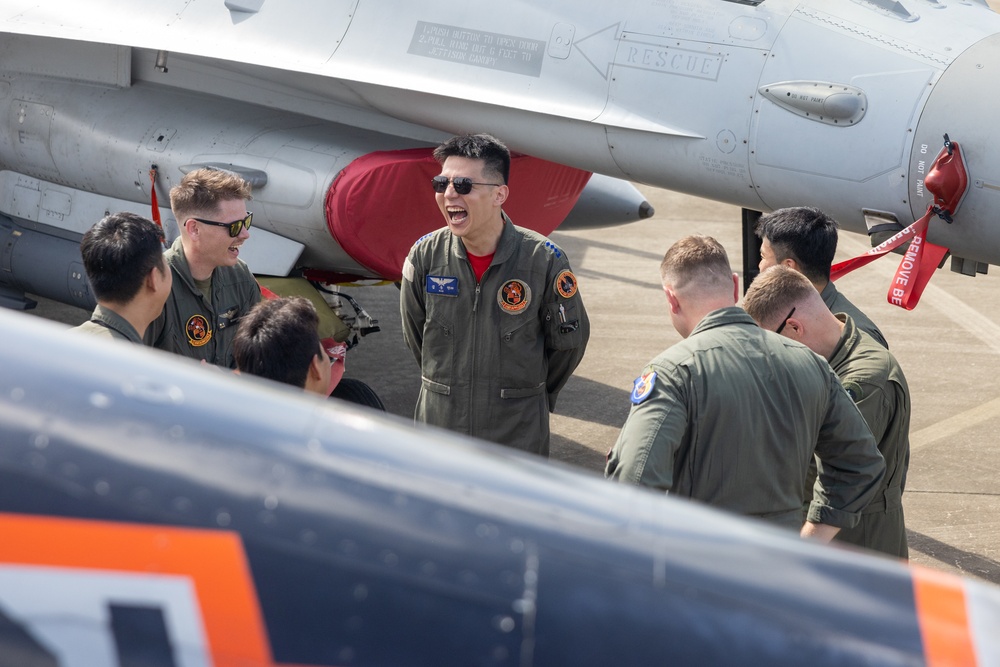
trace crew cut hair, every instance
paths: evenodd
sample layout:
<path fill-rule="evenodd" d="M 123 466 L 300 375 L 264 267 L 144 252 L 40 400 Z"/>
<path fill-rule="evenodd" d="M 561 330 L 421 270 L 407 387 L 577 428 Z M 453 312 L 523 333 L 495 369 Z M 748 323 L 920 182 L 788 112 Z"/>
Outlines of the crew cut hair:
<path fill-rule="evenodd" d="M 500 140 L 490 134 L 482 133 L 454 136 L 436 148 L 433 153 L 433 157 L 441 164 L 449 157 L 460 157 L 480 160 L 484 161 L 484 176 L 500 178 L 503 184 L 508 185 L 511 159 L 510 151 Z"/>
<path fill-rule="evenodd" d="M 92 226 L 83 236 L 80 247 L 83 263 L 94 294 L 98 301 L 124 305 L 132 301 L 139 293 L 147 276 L 154 267 L 162 272 L 170 270 L 163 259 L 163 234 L 159 226 L 147 219 L 131 212 L 119 212 L 105 217 Z"/>
<path fill-rule="evenodd" d="M 813 282 L 829 281 L 830 270 L 837 248 L 838 234 L 836 221 L 815 207 L 788 207 L 766 214 L 759 219 L 755 231 L 758 237 L 769 241 L 778 263 L 791 257 L 799 266 L 801 271 Z"/>
<path fill-rule="evenodd" d="M 314 304 L 304 297 L 294 296 L 285 298 L 265 299 L 257 304 L 241 319 L 233 344 L 234 355 L 237 367 L 240 371 L 304 389 L 311 361 L 319 352 L 318 317 Z"/>
<path fill-rule="evenodd" d="M 732 289 L 732 271 L 725 248 L 713 237 L 702 235 L 692 235 L 683 238 L 674 243 L 665 254 L 660 266 L 661 279 L 664 286 L 669 285 L 676 290 L 684 290 L 690 288 L 705 290 Z"/>

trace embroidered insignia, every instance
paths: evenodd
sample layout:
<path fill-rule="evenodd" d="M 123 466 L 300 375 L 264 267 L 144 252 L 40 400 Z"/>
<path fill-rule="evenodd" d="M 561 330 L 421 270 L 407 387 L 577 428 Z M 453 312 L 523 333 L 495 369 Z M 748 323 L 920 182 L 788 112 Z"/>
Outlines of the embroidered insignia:
<path fill-rule="evenodd" d="M 852 381 L 844 382 L 843 384 L 844 389 L 855 403 L 864 398 L 864 393 L 862 387 L 858 384 Z"/>
<path fill-rule="evenodd" d="M 238 306 L 232 306 L 219 316 L 219 325 L 218 327 L 220 330 L 226 328 L 227 323 L 232 323 L 236 321 L 238 312 Z"/>
<path fill-rule="evenodd" d="M 429 294 L 435 294 L 445 296 L 457 297 L 459 293 L 459 283 L 457 277 L 447 276 L 435 276 L 427 275 L 425 283 L 425 291 Z"/>
<path fill-rule="evenodd" d="M 570 270 L 563 270 L 556 278 L 554 284 L 554 288 L 557 294 L 567 299 L 573 297 L 577 292 L 577 280 L 574 275 Z"/>
<path fill-rule="evenodd" d="M 185 329 L 189 344 L 195 347 L 200 347 L 208 343 L 212 337 L 212 332 L 206 318 L 200 314 L 196 314 L 189 318 L 186 324 Z"/>
<path fill-rule="evenodd" d="M 647 371 L 634 381 L 634 386 L 631 395 L 631 402 L 637 405 L 643 402 L 650 395 L 655 384 L 656 376 L 656 371 Z"/>
<path fill-rule="evenodd" d="M 517 313 L 525 309 L 531 301 L 531 294 L 529 286 L 523 281 L 517 279 L 513 279 L 504 283 L 498 291 L 497 297 L 498 303 L 502 310 L 508 313 Z"/>

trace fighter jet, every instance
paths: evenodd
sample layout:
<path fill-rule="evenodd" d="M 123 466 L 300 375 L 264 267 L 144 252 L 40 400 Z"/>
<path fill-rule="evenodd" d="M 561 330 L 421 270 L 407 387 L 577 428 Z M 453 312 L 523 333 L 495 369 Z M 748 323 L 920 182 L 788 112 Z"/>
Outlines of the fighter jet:
<path fill-rule="evenodd" d="M 419 429 L 375 410 L 320 399 L 265 380 L 206 370 L 194 362 L 147 348 L 68 334 L 58 325 L 19 312 L 0 311 L 0 666 L 123 667 L 450 665 L 791 665 L 1000 665 L 1000 588 L 881 557 L 802 540 L 795 534 L 652 491 L 619 485 L 584 472 L 428 427 Z"/>
<path fill-rule="evenodd" d="M 851 231 L 900 231 L 937 206 L 925 238 L 950 252 L 955 269 L 972 274 L 1000 261 L 1000 171 L 994 94 L 1000 87 L 1000 20 L 982 0 L 629 0 L 574 0 L 438 3 L 343 0 L 134 0 L 125 7 L 115 0 L 0 1 L 0 277 L 9 305 L 24 306 L 24 291 L 86 306 L 93 303 L 74 248 L 82 232 L 107 211 L 125 209 L 149 213 L 186 171 L 205 164 L 238 171 L 255 184 L 254 235 L 244 254 L 257 274 L 294 275 L 329 283 L 357 277 L 397 280 L 405 253 L 415 239 L 440 224 L 428 182 L 438 168 L 429 155 L 432 146 L 453 133 L 491 131 L 517 151 L 509 210 L 515 222 L 550 232 L 577 206 L 581 223 L 633 220 L 650 213 L 629 180 L 737 204 L 751 212 L 805 204 L 821 207 Z M 927 177 L 946 143 L 962 149 L 945 186 Z M 164 224 L 176 234 L 168 209 L 161 210 Z"/>

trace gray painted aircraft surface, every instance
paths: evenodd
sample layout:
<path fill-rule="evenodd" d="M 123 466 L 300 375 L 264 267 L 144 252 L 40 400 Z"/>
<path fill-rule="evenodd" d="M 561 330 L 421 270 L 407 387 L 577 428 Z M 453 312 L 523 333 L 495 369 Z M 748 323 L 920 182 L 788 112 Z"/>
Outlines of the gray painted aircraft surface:
<path fill-rule="evenodd" d="M 317 398 L 267 381 L 207 370 L 196 363 L 141 346 L 70 334 L 55 323 L 0 308 L 0 666 L 121 667 L 408 665 L 813 665 L 1000 665 L 1000 588 L 852 550 L 807 542 L 790 532 L 644 489 L 627 486 L 498 446 L 407 423 L 375 410 Z"/>
<path fill-rule="evenodd" d="M 441 224 L 425 179 L 435 171 L 427 148 L 453 133 L 489 130 L 525 156 L 510 206 L 525 210 L 514 222 L 536 223 L 550 232 L 579 200 L 581 223 L 635 219 L 645 213 L 641 196 L 622 179 L 660 186 L 761 211 L 807 203 L 828 211 L 848 230 L 901 229 L 922 216 L 935 199 L 925 180 L 946 135 L 962 148 L 963 183 L 951 187 L 953 222 L 932 221 L 927 239 L 952 251 L 953 267 L 972 274 L 1000 260 L 1000 165 L 995 110 L 1000 81 L 1000 19 L 980 0 L 876 0 L 674 0 L 510 2 L 454 4 L 349 0 L 170 0 L 133 2 L 126 11 L 113 0 L 2 0 L 0 9 L 0 228 L 5 249 L 1 279 L 14 306 L 24 290 L 87 307 L 92 301 L 71 243 L 107 210 L 151 211 L 150 168 L 161 200 L 184 172 L 202 164 L 239 171 L 255 184 L 255 236 L 243 256 L 257 273 L 280 276 L 302 271 L 318 281 L 357 277 L 397 279 L 403 255 L 416 238 Z M 175 234 L 168 209 L 162 210 L 169 233 Z M 592 191 L 581 198 L 590 173 Z"/>

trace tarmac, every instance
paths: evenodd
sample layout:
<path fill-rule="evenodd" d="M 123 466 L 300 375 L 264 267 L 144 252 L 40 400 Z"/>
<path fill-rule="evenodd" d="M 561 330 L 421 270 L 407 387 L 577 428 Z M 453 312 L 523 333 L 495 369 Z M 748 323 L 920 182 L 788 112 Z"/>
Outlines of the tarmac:
<path fill-rule="evenodd" d="M 1000 331 L 996 275 L 964 276 L 942 269 L 936 273 L 913 312 L 890 305 L 885 297 L 900 256 L 890 254 L 840 279 L 837 287 L 878 324 L 907 377 L 911 393 L 911 462 L 903 499 L 912 563 L 1000 584 L 1000 481 L 998 477 L 1000 418 Z M 659 264 L 666 249 L 679 238 L 694 233 L 712 235 L 724 245 L 738 274 L 741 266 L 740 208 L 666 191 L 639 186 L 657 212 L 652 218 L 620 227 L 556 232 L 550 237 L 569 254 L 590 316 L 592 331 L 586 356 L 560 396 L 552 420 L 552 458 L 596 475 L 602 474 L 605 457 L 628 413 L 632 382 L 650 359 L 680 339 L 671 326 L 659 280 Z M 345 288 L 378 321 L 382 329 L 348 352 L 345 376 L 364 380 L 380 395 L 389 412 L 410 418 L 419 386 L 419 369 L 401 340 L 397 288 L 383 285 Z M 73 325 L 87 319 L 88 312 L 41 299 L 36 314 Z M 842 232 L 837 260 L 861 254 L 870 247 L 865 236 Z"/>

